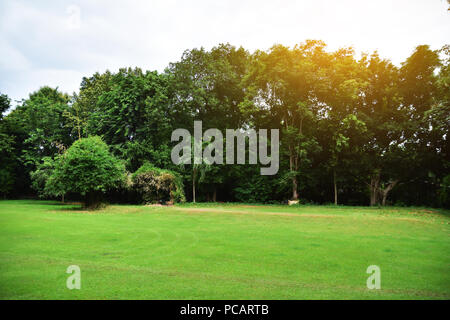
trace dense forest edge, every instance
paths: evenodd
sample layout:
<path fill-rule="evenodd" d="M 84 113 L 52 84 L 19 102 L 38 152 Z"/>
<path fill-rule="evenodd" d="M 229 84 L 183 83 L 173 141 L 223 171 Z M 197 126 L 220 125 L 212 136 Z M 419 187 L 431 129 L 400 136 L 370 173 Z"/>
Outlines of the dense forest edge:
<path fill-rule="evenodd" d="M 275 45 L 268 50 L 251 52 L 241 47 L 221 44 L 209 50 L 203 48 L 186 50 L 179 61 L 169 64 L 164 72 L 144 71 L 139 68 L 126 68 L 113 72 L 96 73 L 82 79 L 79 91 L 71 95 L 45 85 L 14 106 L 5 91 L 0 96 L 0 199 L 30 198 L 82 200 L 87 207 L 98 208 L 103 202 L 126 203 L 226 202 L 266 203 L 278 204 L 293 200 L 311 204 L 424 206 L 450 208 L 450 98 L 450 45 L 434 51 L 427 45 L 419 45 L 399 67 L 375 53 L 357 55 L 351 47 L 328 51 L 323 41 L 309 40 L 292 47 Z M 260 176 L 260 165 L 210 165 L 206 164 L 176 165 L 171 161 L 171 152 L 176 142 L 171 141 L 171 133 L 178 128 L 184 128 L 192 132 L 195 120 L 202 120 L 203 129 L 280 129 L 280 166 L 277 175 Z"/>

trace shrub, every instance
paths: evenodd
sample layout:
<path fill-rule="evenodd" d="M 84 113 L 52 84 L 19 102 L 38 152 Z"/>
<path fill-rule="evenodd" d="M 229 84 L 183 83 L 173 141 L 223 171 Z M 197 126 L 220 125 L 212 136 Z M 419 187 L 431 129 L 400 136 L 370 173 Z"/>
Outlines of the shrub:
<path fill-rule="evenodd" d="M 52 175 L 55 168 L 55 160 L 49 157 L 44 157 L 40 163 L 38 163 L 35 171 L 30 172 L 31 184 L 32 188 L 38 193 L 39 197 L 43 198 L 51 196 L 56 196 L 60 194 L 56 194 L 49 192 L 48 187 L 46 189 L 47 182 Z"/>
<path fill-rule="evenodd" d="M 164 201 L 165 202 L 169 201 L 174 202 L 185 202 L 185 197 L 183 189 L 183 185 L 181 177 L 175 172 L 168 170 L 158 168 L 153 166 L 149 163 L 146 163 L 138 169 L 132 176 L 133 185 L 136 191 L 141 194 L 144 202 L 148 203 Z"/>
<path fill-rule="evenodd" d="M 101 202 L 102 194 L 108 190 L 117 188 L 125 183 L 125 169 L 123 163 L 117 159 L 109 152 L 109 148 L 106 143 L 102 141 L 100 137 L 94 136 L 95 137 L 84 138 L 77 141 L 61 156 L 57 160 L 52 174 L 48 179 L 45 188 L 49 193 L 70 192 L 78 193 L 85 197 L 85 207 L 93 209 L 97 208 Z"/>

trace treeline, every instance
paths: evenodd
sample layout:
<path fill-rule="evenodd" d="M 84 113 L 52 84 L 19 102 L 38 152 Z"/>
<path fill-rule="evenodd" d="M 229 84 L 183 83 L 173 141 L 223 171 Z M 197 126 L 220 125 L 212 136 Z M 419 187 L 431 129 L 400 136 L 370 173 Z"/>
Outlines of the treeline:
<path fill-rule="evenodd" d="M 250 52 L 227 44 L 215 47 L 210 50 L 196 49 L 185 51 L 180 61 L 172 63 L 161 73 L 128 68 L 113 72 L 98 73 L 82 79 L 79 92 L 69 96 L 56 88 L 42 87 L 5 116 L 5 111 L 11 107 L 7 95 L 1 95 L 0 144 L 0 192 L 3 197 L 45 196 L 41 182 L 30 179 L 45 168 L 45 162 L 58 157 L 76 141 L 91 136 L 100 136 L 115 157 L 121 160 L 129 177 L 145 165 L 176 173 L 188 201 L 193 200 L 194 194 L 197 201 L 231 201 L 277 203 L 291 199 L 314 203 L 332 203 L 354 205 L 405 205 L 450 206 L 450 155 L 449 144 L 450 112 L 449 45 L 435 51 L 424 45 L 420 46 L 398 67 L 374 53 L 357 58 L 350 47 L 329 52 L 322 41 L 307 41 L 292 48 L 276 45 L 266 51 Z M 259 165 L 174 165 L 171 160 L 171 132 L 178 128 L 186 128 L 192 133 L 194 120 L 202 120 L 204 129 L 280 129 L 280 169 L 275 176 L 261 176 Z M 141 202 L 142 198 L 123 186 L 107 192 L 111 200 L 127 202 Z"/>

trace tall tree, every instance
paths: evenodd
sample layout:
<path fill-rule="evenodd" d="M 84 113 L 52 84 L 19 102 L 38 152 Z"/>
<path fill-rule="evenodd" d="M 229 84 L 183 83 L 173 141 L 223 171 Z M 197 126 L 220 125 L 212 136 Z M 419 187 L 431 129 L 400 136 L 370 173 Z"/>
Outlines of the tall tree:
<path fill-rule="evenodd" d="M 289 165 L 289 169 L 284 178 L 291 181 L 292 199 L 296 201 L 299 197 L 299 184 L 298 180 L 302 163 L 307 163 L 310 154 L 318 151 L 319 146 L 315 137 L 315 131 L 318 111 L 320 107 L 318 103 L 318 81 L 325 72 L 314 60 L 326 55 L 324 49 L 325 43 L 317 41 L 307 41 L 306 43 L 296 46 L 292 49 L 279 45 L 274 46 L 267 52 L 255 52 L 253 67 L 247 79 L 251 84 L 248 92 L 250 97 L 246 100 L 250 102 L 246 106 L 254 107 L 253 113 L 260 125 L 282 129 L 282 148 L 279 154 L 287 154 Z"/>
<path fill-rule="evenodd" d="M 86 100 L 78 100 L 76 105 L 84 104 L 89 111 L 87 130 L 89 134 L 100 135 L 109 144 L 116 155 L 127 160 L 127 168 L 132 171 L 136 170 L 146 161 L 150 161 L 155 165 L 160 167 L 169 165 L 170 153 L 169 145 L 172 126 L 172 116 L 168 101 L 168 80 L 166 75 L 155 72 L 144 72 L 138 68 L 133 69 L 128 68 L 113 74 L 109 73 L 95 77 L 92 84 L 86 86 L 87 93 L 82 89 L 79 96 Z"/>
<path fill-rule="evenodd" d="M 241 111 L 240 105 L 243 101 L 245 96 L 245 89 L 241 83 L 248 70 L 249 53 L 241 47 L 237 48 L 228 44 L 221 44 L 208 51 L 203 48 L 185 51 L 180 61 L 175 63 L 171 63 L 166 71 L 170 75 L 171 109 L 177 111 L 175 121 L 178 127 L 192 130 L 194 120 L 201 120 L 204 129 L 215 128 L 221 130 L 242 128 L 247 124 Z M 205 166 L 192 164 L 191 173 L 192 185 L 200 176 L 203 183 L 209 186 L 214 196 L 217 192 L 218 183 L 224 183 L 234 169 L 234 166 L 227 166 L 218 170 Z M 208 175 L 199 174 L 208 168 Z"/>
<path fill-rule="evenodd" d="M 44 157 L 52 157 L 57 154 L 61 145 L 69 146 L 74 139 L 68 126 L 64 113 L 68 110 L 70 98 L 67 94 L 61 93 L 57 88 L 43 87 L 37 91 L 30 94 L 28 99 L 24 100 L 10 113 L 4 118 L 6 125 L 8 134 L 14 141 L 14 150 L 15 158 L 14 163 L 16 180 L 14 188 L 18 195 L 24 195 L 31 191 L 30 188 L 31 183 L 29 174 L 32 172 Z"/>
<path fill-rule="evenodd" d="M 10 107 L 10 101 L 9 97 L 5 94 L 0 94 L 0 161 L 1 165 L 0 170 L 0 195 L 6 196 L 12 189 L 14 185 L 15 175 L 14 170 L 16 161 L 17 161 L 15 153 L 14 142 L 14 137 L 8 129 L 8 123 L 4 120 L 3 115 Z"/>
<path fill-rule="evenodd" d="M 24 142 L 26 147 L 23 151 L 22 159 L 26 165 L 33 166 L 46 156 L 52 156 L 58 153 L 58 144 L 62 144 L 66 146 L 70 145 L 74 139 L 70 132 L 70 130 L 67 126 L 67 121 L 63 114 L 68 110 L 68 105 L 70 98 L 67 94 L 61 93 L 57 88 L 43 87 L 31 94 L 27 99 L 12 112 L 11 117 L 15 117 L 20 123 L 28 135 Z"/>
<path fill-rule="evenodd" d="M 364 79 L 366 83 L 361 94 L 360 104 L 358 107 L 359 118 L 366 124 L 368 130 L 365 136 L 364 147 L 360 155 L 361 167 L 360 175 L 366 177 L 370 193 L 370 206 L 378 204 L 380 199 L 380 190 L 386 188 L 390 191 L 397 182 L 399 177 L 389 175 L 390 169 L 388 160 L 390 153 L 395 152 L 402 148 L 402 144 L 405 140 L 405 114 L 400 110 L 401 103 L 401 99 L 398 89 L 398 69 L 389 60 L 381 59 L 376 52 L 370 56 L 364 56 L 360 62 L 365 70 Z"/>

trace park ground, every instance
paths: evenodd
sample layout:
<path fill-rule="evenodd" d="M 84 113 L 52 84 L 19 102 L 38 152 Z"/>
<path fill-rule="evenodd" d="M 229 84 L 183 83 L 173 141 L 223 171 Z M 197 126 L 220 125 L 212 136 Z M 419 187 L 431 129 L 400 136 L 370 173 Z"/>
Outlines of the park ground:
<path fill-rule="evenodd" d="M 83 211 L 79 204 L 62 204 L 58 202 L 28 200 L 0 201 L 0 299 L 450 299 L 450 211 L 423 208 L 314 206 L 294 206 L 227 204 L 187 204 L 168 207 L 113 205 L 98 211 Z M 67 268 L 71 265 L 79 265 L 81 272 L 81 290 L 70 290 L 66 288 Z M 381 271 L 381 289 L 369 290 L 365 284 L 369 275 L 365 272 L 369 265 L 378 265 Z"/>

